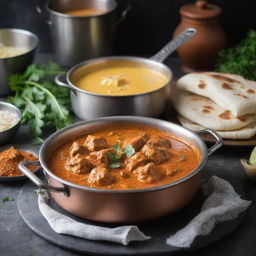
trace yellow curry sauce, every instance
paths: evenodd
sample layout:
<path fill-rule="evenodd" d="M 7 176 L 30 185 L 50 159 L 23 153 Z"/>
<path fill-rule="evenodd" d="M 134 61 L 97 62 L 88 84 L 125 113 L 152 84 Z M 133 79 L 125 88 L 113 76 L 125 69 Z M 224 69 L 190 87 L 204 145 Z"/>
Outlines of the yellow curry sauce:
<path fill-rule="evenodd" d="M 66 14 L 74 16 L 91 16 L 98 15 L 106 13 L 106 11 L 98 9 L 92 8 L 85 8 L 83 9 L 77 9 L 64 12 Z"/>
<path fill-rule="evenodd" d="M 120 125 L 107 128 L 103 130 L 99 130 L 83 136 L 71 140 L 59 146 L 51 155 L 48 160 L 48 168 L 54 173 L 65 180 L 81 185 L 98 188 L 123 190 L 147 188 L 149 187 L 158 186 L 176 181 L 186 176 L 198 166 L 201 157 L 197 148 L 193 149 L 184 142 L 170 133 L 155 128 L 144 126 Z M 82 147 L 88 139 L 90 137 L 104 138 L 106 141 L 110 150 L 113 150 L 113 145 L 119 145 L 120 148 L 124 148 L 125 145 L 136 145 L 132 143 L 141 135 L 146 133 L 148 137 L 146 142 L 148 144 L 151 138 L 160 138 L 171 143 L 171 148 L 156 147 L 160 150 L 165 150 L 168 155 L 169 159 L 159 164 L 154 164 L 149 160 L 145 163 L 139 164 L 134 170 L 127 170 L 127 165 L 133 156 L 128 157 L 122 156 L 121 166 L 117 168 L 109 168 L 110 165 L 106 166 L 107 171 L 113 179 L 111 179 L 111 184 L 98 184 L 88 182 L 89 178 L 92 173 L 91 169 L 86 173 L 76 173 L 71 170 L 67 170 L 67 164 L 70 159 L 70 151 L 74 142 Z M 148 163 L 155 166 L 155 170 L 160 174 L 160 178 L 152 181 L 149 179 L 143 181 L 138 179 L 138 175 L 137 170 L 143 169 Z M 95 152 L 82 153 L 85 155 L 80 155 L 80 157 L 87 157 L 91 154 L 95 154 Z M 139 153 L 140 154 L 147 145 L 145 144 L 141 150 L 136 150 L 135 154 Z M 123 173 L 128 173 L 128 175 L 123 175 Z"/>
<path fill-rule="evenodd" d="M 168 78 L 160 72 L 147 68 L 142 67 L 123 62 L 117 63 L 118 64 L 108 66 L 98 69 L 92 70 L 89 72 L 74 79 L 73 83 L 79 88 L 86 91 L 98 94 L 116 96 L 127 95 L 140 94 L 148 92 L 153 91 L 162 87 L 168 82 Z"/>

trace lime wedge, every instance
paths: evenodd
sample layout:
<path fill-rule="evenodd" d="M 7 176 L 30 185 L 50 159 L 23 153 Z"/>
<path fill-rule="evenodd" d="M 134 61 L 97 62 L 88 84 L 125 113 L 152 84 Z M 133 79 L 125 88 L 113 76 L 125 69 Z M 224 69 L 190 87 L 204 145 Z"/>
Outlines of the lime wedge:
<path fill-rule="evenodd" d="M 255 146 L 250 156 L 249 163 L 252 165 L 256 165 L 256 148 Z"/>

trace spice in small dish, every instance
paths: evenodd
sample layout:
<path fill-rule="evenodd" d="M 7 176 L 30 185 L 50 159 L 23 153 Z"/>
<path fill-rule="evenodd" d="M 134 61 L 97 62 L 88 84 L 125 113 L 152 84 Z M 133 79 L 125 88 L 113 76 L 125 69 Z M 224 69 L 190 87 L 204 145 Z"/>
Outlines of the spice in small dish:
<path fill-rule="evenodd" d="M 37 160 L 37 157 L 32 154 L 32 153 L 15 149 L 14 147 L 11 147 L 1 152 L 0 153 L 0 176 L 7 176 L 11 177 L 16 176 L 23 176 L 23 173 L 20 171 L 18 166 L 21 161 L 30 161 Z M 35 170 L 37 166 L 29 166 L 28 168 L 31 170 Z"/>
<path fill-rule="evenodd" d="M 18 123 L 20 119 L 17 113 L 4 109 L 6 110 L 0 110 L 0 132 L 6 131 L 14 126 Z"/>

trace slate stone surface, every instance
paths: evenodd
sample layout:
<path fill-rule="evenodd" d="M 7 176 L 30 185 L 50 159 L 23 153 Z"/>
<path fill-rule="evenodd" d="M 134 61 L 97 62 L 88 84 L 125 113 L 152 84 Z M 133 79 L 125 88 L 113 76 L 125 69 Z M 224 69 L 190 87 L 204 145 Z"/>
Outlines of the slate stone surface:
<path fill-rule="evenodd" d="M 232 256 L 252 256 L 256 255 L 256 237 L 255 233 L 256 227 L 256 206 L 255 202 L 256 196 L 256 182 L 250 180 L 246 177 L 238 159 L 248 157 L 253 147 L 224 147 L 210 157 L 203 171 L 203 178 L 206 179 L 212 175 L 216 175 L 231 182 L 237 191 L 241 187 L 244 192 L 243 198 L 254 201 L 246 213 L 243 221 L 233 233 L 204 248 L 191 252 L 179 252 L 178 255 L 195 256 L 200 255 L 215 256 L 219 255 Z M 29 229 L 19 215 L 17 207 L 17 199 L 21 189 L 25 182 L 10 183 L 0 182 L 0 256 L 79 256 L 80 254 L 71 252 L 54 245 L 44 240 Z M 18 144 L 31 145 L 32 140 L 26 127 L 21 127 L 20 131 L 11 143 Z M 178 68 L 179 60 L 171 58 L 167 60 L 167 64 L 173 69 L 178 78 L 181 74 Z M 44 62 L 52 58 L 48 55 L 42 55 L 37 57 L 40 62 Z M 13 201 L 3 203 L 1 200 L 7 196 L 15 199 Z M 30 207 L 27 211 L 33 211 Z M 108 249 L 105 253 L 110 253 Z"/>
<path fill-rule="evenodd" d="M 23 187 L 17 201 L 18 209 L 20 215 L 25 222 L 34 232 L 50 242 L 67 249 L 77 252 L 99 255 L 135 255 L 133 256 L 140 255 L 171 255 L 179 251 L 186 251 L 183 249 L 173 247 L 166 244 L 166 239 L 188 223 L 193 217 L 197 215 L 204 200 L 203 194 L 199 191 L 193 201 L 186 207 L 180 211 L 162 219 L 138 224 L 138 227 L 147 235 L 151 236 L 151 240 L 140 242 L 133 242 L 126 246 L 121 245 L 104 241 L 95 241 L 82 239 L 66 235 L 61 235 L 54 232 L 50 227 L 47 222 L 38 209 L 37 196 L 34 191 L 36 188 L 31 182 L 27 182 Z M 194 250 L 205 246 L 219 240 L 223 237 L 234 231 L 244 218 L 245 213 L 243 213 L 237 218 L 217 225 L 211 235 L 198 237 L 194 242 L 192 246 L 189 250 Z M 108 227 L 116 227 L 119 225 L 109 225 L 83 220 L 73 216 L 62 209 L 52 200 L 49 203 L 54 209 L 78 221 L 83 223 Z M 239 194 L 242 194 L 241 187 L 237 184 Z M 31 211 L 27 211 L 27 209 L 32 209 Z"/>

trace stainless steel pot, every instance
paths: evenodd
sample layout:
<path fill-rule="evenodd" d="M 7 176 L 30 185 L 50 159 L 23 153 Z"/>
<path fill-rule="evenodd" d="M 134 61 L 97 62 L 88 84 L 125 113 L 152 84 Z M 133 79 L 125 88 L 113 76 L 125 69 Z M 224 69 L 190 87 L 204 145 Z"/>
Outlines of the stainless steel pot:
<path fill-rule="evenodd" d="M 28 50 L 23 54 L 17 56 L 6 58 L 0 58 L 0 96 L 6 95 L 10 93 L 10 90 L 8 85 L 8 81 L 11 74 L 19 73 L 23 73 L 29 64 L 30 65 L 33 61 L 34 56 L 35 52 L 35 49 L 39 41 L 36 35 L 28 31 L 19 29 L 9 28 L 0 29 L 0 42 L 8 46 L 19 47 Z"/>
<path fill-rule="evenodd" d="M 113 57 L 107 57 L 99 58 L 83 62 L 75 66 L 68 71 L 66 75 L 60 75 L 55 78 L 55 82 L 59 85 L 67 88 L 71 90 L 71 96 L 72 108 L 75 114 L 82 120 L 91 119 L 105 116 L 122 115 L 132 115 L 154 117 L 160 116 L 164 111 L 170 95 L 170 83 L 172 79 L 172 72 L 169 67 L 161 63 L 161 62 L 175 50 L 190 39 L 196 34 L 196 30 L 192 28 L 186 30 L 171 41 L 155 55 L 149 59 L 145 58 L 121 56 Z M 145 93 L 125 96 L 113 96 L 93 93 L 82 90 L 76 87 L 74 80 L 92 68 L 101 68 L 117 61 L 118 62 L 123 61 L 130 62 L 135 66 L 143 67 L 161 72 L 165 76 L 167 77 L 168 81 L 164 86 L 157 90 Z"/>
<path fill-rule="evenodd" d="M 192 200 L 199 187 L 200 177 L 202 169 L 207 161 L 208 156 L 222 146 L 222 139 L 217 133 L 209 129 L 201 131 L 196 134 L 176 124 L 169 122 L 151 118 L 126 116 L 120 117 L 110 117 L 80 122 L 60 130 L 49 137 L 42 146 L 39 153 L 39 161 L 33 162 L 21 162 L 19 166 L 22 172 L 38 186 L 49 191 L 55 202 L 67 211 L 79 217 L 102 222 L 135 222 L 149 220 L 163 216 L 179 209 L 183 207 Z M 73 138 L 81 136 L 102 128 L 117 124 L 115 125 L 128 124 L 151 126 L 168 131 L 188 142 L 198 149 L 201 154 L 201 160 L 197 167 L 187 176 L 175 182 L 160 186 L 143 189 L 129 190 L 121 190 L 99 189 L 78 185 L 63 179 L 55 175 L 48 167 L 47 162 L 49 157 L 56 148 L 63 143 Z M 25 166 L 27 165 L 41 165 L 44 170 L 48 184 L 42 181 Z M 210 134 L 216 139 L 216 143 L 208 150 L 203 140 L 198 136 L 204 134 Z"/>
<path fill-rule="evenodd" d="M 51 33 L 54 47 L 54 51 L 57 60 L 61 65 L 69 67 L 74 65 L 82 61 L 97 57 L 111 55 L 112 52 L 113 38 L 115 27 L 125 16 L 130 7 L 128 6 L 118 6 L 115 0 L 51 0 L 46 3 L 45 7 L 46 13 L 39 5 L 37 8 L 38 12 L 44 16 L 44 18 L 50 26 Z M 103 14 L 91 16 L 74 16 L 63 13 L 66 11 L 84 9 L 86 9 L 93 8 L 105 11 L 105 13 Z"/>

